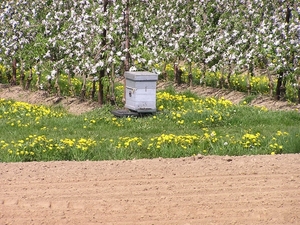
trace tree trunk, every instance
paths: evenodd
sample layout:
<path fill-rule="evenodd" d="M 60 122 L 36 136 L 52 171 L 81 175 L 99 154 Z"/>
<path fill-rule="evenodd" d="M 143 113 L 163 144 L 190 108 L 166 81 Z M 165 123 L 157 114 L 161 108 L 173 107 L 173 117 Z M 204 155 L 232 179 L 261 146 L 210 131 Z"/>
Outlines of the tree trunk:
<path fill-rule="evenodd" d="M 58 70 L 56 76 L 55 83 L 54 88 L 55 86 L 56 94 L 57 96 L 61 96 L 61 92 L 59 84 L 60 72 L 60 70 Z"/>
<path fill-rule="evenodd" d="M 115 105 L 116 104 L 115 91 L 115 71 L 114 64 L 112 64 L 112 70 L 111 70 L 112 72 L 110 78 L 110 95 L 109 97 L 111 105 Z"/>
<path fill-rule="evenodd" d="M 70 70 L 69 69 L 68 75 L 68 79 L 69 91 L 73 97 L 74 95 L 75 97 L 75 92 L 74 87 L 72 83 L 72 79 L 70 78 L 72 78 Z"/>
<path fill-rule="evenodd" d="M 273 79 L 271 75 L 269 70 L 267 68 L 267 74 L 269 81 L 268 85 L 269 87 L 269 95 L 272 96 L 273 96 L 273 92 L 274 84 Z"/>
<path fill-rule="evenodd" d="M 203 62 L 203 66 L 202 73 L 199 83 L 200 81 L 200 85 L 204 86 L 205 88 L 206 84 L 205 78 L 206 74 L 206 65 L 204 61 Z"/>
<path fill-rule="evenodd" d="M 231 88 L 230 81 L 231 76 L 232 72 L 232 66 L 230 62 L 228 64 L 228 74 L 227 74 L 225 83 L 226 87 L 230 89 Z"/>
<path fill-rule="evenodd" d="M 4 74 L 1 69 L 0 72 L 0 83 L 2 83 L 4 79 L 4 75 L 3 77 Z"/>
<path fill-rule="evenodd" d="M 84 101 L 86 96 L 86 75 L 83 75 L 83 79 L 81 91 L 80 97 L 81 95 L 81 101 Z"/>
<path fill-rule="evenodd" d="M 92 86 L 91 94 L 91 98 L 94 99 L 95 98 L 96 88 L 96 81 L 97 80 L 93 79 Z"/>
<path fill-rule="evenodd" d="M 168 81 L 168 78 L 166 70 L 167 63 L 165 61 L 163 65 L 162 76 L 165 81 Z"/>
<path fill-rule="evenodd" d="M 174 83 L 177 84 L 178 84 L 178 64 L 176 63 L 174 63 Z"/>
<path fill-rule="evenodd" d="M 282 71 L 281 70 L 278 79 L 278 81 L 276 89 L 276 94 L 277 100 L 280 100 L 280 98 L 284 98 L 285 96 L 285 92 L 286 90 L 285 85 L 284 72 Z M 289 24 L 291 16 L 291 10 L 288 2 L 287 4 L 286 16 L 285 20 L 287 25 L 286 30 L 287 38 L 289 35 Z M 291 59 L 291 56 L 287 54 L 286 57 L 286 59 L 289 63 Z M 289 69 L 285 68 L 285 72 Z"/>
<path fill-rule="evenodd" d="M 21 60 L 21 64 L 20 79 L 20 84 L 22 88 L 25 88 L 25 76 L 23 63 Z"/>
<path fill-rule="evenodd" d="M 46 88 L 49 95 L 51 94 L 53 84 L 52 86 L 52 78 L 49 78 L 47 81 Z"/>
<path fill-rule="evenodd" d="M 247 76 L 247 92 L 249 96 L 251 93 L 251 71 L 248 71 Z"/>
<path fill-rule="evenodd" d="M 298 85 L 298 104 L 300 104 L 300 85 Z"/>
<path fill-rule="evenodd" d="M 31 82 L 33 78 L 33 75 L 32 68 L 30 65 L 30 74 L 27 78 L 26 85 L 25 86 L 25 90 L 29 90 L 30 88 Z"/>
<path fill-rule="evenodd" d="M 13 86 L 17 84 L 16 80 L 17 80 L 16 76 L 17 77 L 16 73 L 17 69 L 16 63 L 17 64 L 16 58 L 13 58 L 12 63 L 12 75 L 10 80 L 10 84 Z"/>
<path fill-rule="evenodd" d="M 126 37 L 125 44 L 125 48 L 127 49 L 125 59 L 125 71 L 129 71 L 130 67 L 130 52 L 129 54 L 130 44 L 129 27 L 130 23 L 129 18 L 130 11 L 129 10 L 129 0 L 127 0 L 126 4 L 125 21 L 125 33 Z"/>
<path fill-rule="evenodd" d="M 178 63 L 174 63 L 174 74 L 175 72 L 174 76 L 175 80 L 174 78 L 174 83 L 178 85 L 178 86 L 181 85 L 182 81 L 182 75 L 183 71 L 179 68 Z"/>
<path fill-rule="evenodd" d="M 299 74 L 296 78 L 296 83 L 298 90 L 298 102 L 300 105 L 300 77 Z"/>
<path fill-rule="evenodd" d="M 220 89 L 224 88 L 225 84 L 225 80 L 224 75 L 225 71 L 224 67 L 223 67 L 220 72 L 221 72 L 221 76 L 219 80 L 219 88 L 222 88 Z"/>
<path fill-rule="evenodd" d="M 281 94 L 281 89 L 283 82 L 283 72 L 281 71 L 278 76 L 276 90 L 276 100 L 280 100 Z"/>
<path fill-rule="evenodd" d="M 192 69 L 192 63 L 189 63 L 188 68 L 188 84 L 191 88 L 193 86 L 193 82 Z"/>
<path fill-rule="evenodd" d="M 102 68 L 100 72 L 99 73 L 99 77 L 98 98 L 98 103 L 100 106 L 103 105 L 104 101 L 103 80 L 102 78 L 105 76 L 105 68 Z M 103 48 L 106 44 L 106 34 L 107 32 L 105 28 L 103 28 L 103 33 L 101 45 Z M 107 12 L 108 0 L 104 0 L 103 5 L 103 12 L 105 13 Z M 102 60 L 103 60 L 102 56 L 101 59 Z"/>
<path fill-rule="evenodd" d="M 129 0 L 126 1 L 125 19 L 125 49 L 127 50 L 126 52 L 124 64 L 124 73 L 127 71 L 129 71 L 130 67 L 130 61 L 129 63 L 130 57 L 130 52 L 129 54 L 130 45 L 129 28 L 129 12 L 130 14 L 129 7 Z M 125 73 L 124 75 L 123 86 L 124 84 L 123 97 L 122 102 L 125 103 L 126 101 L 126 84 Z"/>
<path fill-rule="evenodd" d="M 37 79 L 36 84 L 35 84 L 37 89 L 43 89 L 43 87 L 41 85 L 41 74 L 38 67 L 37 66 L 36 76 L 37 74 Z"/>
<path fill-rule="evenodd" d="M 104 89 L 103 80 L 102 78 L 105 76 L 105 72 L 104 69 L 102 69 L 99 74 L 99 79 L 98 94 L 98 102 L 100 106 L 103 105 L 104 101 L 104 92 L 103 87 Z"/>

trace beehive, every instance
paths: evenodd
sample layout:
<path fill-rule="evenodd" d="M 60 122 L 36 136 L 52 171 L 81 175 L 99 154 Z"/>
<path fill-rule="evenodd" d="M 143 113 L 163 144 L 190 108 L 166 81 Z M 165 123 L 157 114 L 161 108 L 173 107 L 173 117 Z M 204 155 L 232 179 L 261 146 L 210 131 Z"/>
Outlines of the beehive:
<path fill-rule="evenodd" d="M 125 99 L 125 108 L 138 112 L 142 113 L 143 112 L 156 112 L 156 83 L 158 79 L 158 75 L 157 74 L 145 71 L 135 71 L 133 72 L 129 71 L 125 73 L 126 84 Z"/>

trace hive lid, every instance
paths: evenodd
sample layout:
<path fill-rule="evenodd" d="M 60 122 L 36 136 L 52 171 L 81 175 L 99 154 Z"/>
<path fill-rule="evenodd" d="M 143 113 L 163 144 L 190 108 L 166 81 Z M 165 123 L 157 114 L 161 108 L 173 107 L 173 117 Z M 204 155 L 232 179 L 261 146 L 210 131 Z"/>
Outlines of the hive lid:
<path fill-rule="evenodd" d="M 126 71 L 125 74 L 125 78 L 130 80 L 145 81 L 157 81 L 158 79 L 158 74 L 149 72 L 147 71 Z"/>

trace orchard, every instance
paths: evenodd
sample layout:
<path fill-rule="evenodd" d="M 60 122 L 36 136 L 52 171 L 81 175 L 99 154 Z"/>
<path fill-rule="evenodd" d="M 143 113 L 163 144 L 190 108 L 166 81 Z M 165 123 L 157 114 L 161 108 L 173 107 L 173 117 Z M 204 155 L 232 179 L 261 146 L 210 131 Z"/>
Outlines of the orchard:
<path fill-rule="evenodd" d="M 240 90 L 248 92 L 268 93 L 278 99 L 285 99 L 300 103 L 300 3 L 295 0 L 236 0 L 232 1 L 218 0 L 173 0 L 50 0 L 44 1 L 14 0 L 1 2 L 0 9 L 0 83 L 8 83 L 32 90 L 43 89 L 58 95 L 65 94 L 79 95 L 82 99 L 91 98 L 97 100 L 101 105 L 108 101 L 115 102 L 116 78 L 123 76 L 126 70 L 145 70 L 157 72 L 161 79 L 172 80 L 177 84 L 184 83 L 191 85 L 205 85 Z"/>

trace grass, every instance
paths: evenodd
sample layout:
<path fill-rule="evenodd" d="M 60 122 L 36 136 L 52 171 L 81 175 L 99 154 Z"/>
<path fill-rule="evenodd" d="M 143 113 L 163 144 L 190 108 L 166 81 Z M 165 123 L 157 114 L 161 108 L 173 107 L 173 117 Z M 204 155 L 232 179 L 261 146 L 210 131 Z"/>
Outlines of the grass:
<path fill-rule="evenodd" d="M 182 157 L 196 154 L 211 155 L 243 155 L 300 153 L 300 114 L 296 111 L 269 111 L 264 108 L 252 107 L 245 104 L 239 105 L 233 105 L 229 100 L 212 98 L 200 98 L 189 92 L 178 94 L 170 88 L 163 91 L 157 92 L 157 103 L 158 113 L 147 117 L 137 118 L 133 117 L 117 118 L 111 114 L 112 107 L 108 105 L 90 112 L 77 116 L 68 114 L 61 108 L 52 108 L 5 100 L 0 100 L 0 162 L 32 161 L 77 160 L 106 160 L 165 157 Z"/>
<path fill-rule="evenodd" d="M 256 96 L 258 95 L 252 94 L 245 96 L 245 98 L 239 103 L 242 104 L 249 104 L 258 97 Z"/>

